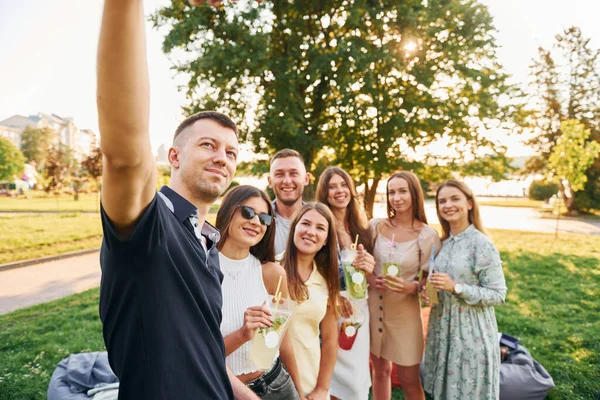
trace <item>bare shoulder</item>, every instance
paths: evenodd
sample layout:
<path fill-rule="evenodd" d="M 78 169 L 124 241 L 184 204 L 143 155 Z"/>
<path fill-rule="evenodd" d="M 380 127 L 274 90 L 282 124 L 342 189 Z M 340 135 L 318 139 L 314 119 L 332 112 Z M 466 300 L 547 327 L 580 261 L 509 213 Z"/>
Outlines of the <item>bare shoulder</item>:
<path fill-rule="evenodd" d="M 377 225 L 381 222 L 381 218 L 372 218 L 369 222 L 369 226 L 371 230 L 374 230 Z"/>
<path fill-rule="evenodd" d="M 420 235 L 421 235 L 425 238 L 433 238 L 438 237 L 439 239 L 439 235 L 438 233 L 435 229 L 430 226 L 420 222 L 421 226 L 420 231 Z"/>
<path fill-rule="evenodd" d="M 416 219 L 414 220 L 413 221 L 413 227 L 414 231 L 421 233 L 428 228 L 428 225 L 427 225 L 421 221 Z"/>
<path fill-rule="evenodd" d="M 274 262 L 267 262 L 262 264 L 263 271 L 267 273 L 276 275 L 278 276 L 283 274 L 284 276 L 286 273 L 285 268 L 278 263 Z"/>
<path fill-rule="evenodd" d="M 281 275 L 284 279 L 288 278 L 284 267 L 277 263 L 273 262 L 268 262 L 263 264 L 262 263 L 263 277 L 266 284 L 270 284 L 274 282 L 275 286 L 276 285 Z"/>

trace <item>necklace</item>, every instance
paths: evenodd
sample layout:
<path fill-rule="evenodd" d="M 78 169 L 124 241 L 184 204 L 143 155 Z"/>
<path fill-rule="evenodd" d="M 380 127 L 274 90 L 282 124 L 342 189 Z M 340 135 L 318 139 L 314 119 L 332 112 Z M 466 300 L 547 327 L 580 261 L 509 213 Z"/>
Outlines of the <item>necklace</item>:
<path fill-rule="evenodd" d="M 242 260 L 233 260 L 226 257 L 221 254 L 221 256 L 225 257 L 225 260 L 221 259 L 221 270 L 229 277 L 234 280 L 240 276 L 243 271 L 247 270 L 250 265 L 251 265 L 249 257 Z M 226 264 L 232 264 L 236 267 L 232 268 Z M 240 266 L 238 265 L 243 264 Z"/>
<path fill-rule="evenodd" d="M 233 270 L 229 270 L 225 267 L 223 267 L 221 268 L 223 272 L 225 272 L 230 278 L 234 279 L 234 280 L 238 278 L 240 274 L 248 268 L 248 265 L 246 265 L 238 269 Z"/>

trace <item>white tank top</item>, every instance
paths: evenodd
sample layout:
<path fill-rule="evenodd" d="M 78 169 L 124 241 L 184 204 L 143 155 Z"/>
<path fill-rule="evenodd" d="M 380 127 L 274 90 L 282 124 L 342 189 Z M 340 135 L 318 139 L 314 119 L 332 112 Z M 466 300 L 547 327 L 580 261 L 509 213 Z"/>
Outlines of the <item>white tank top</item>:
<path fill-rule="evenodd" d="M 262 274 L 262 266 L 259 260 L 251 254 L 246 258 L 241 260 L 233 260 L 219 253 L 220 267 L 224 275 L 222 285 L 223 305 L 222 312 L 223 316 L 220 329 L 224 338 L 242 327 L 244 322 L 244 314 L 247 308 L 254 306 L 259 306 L 268 299 L 268 293 L 264 284 Z M 259 370 L 250 357 L 251 341 L 248 341 L 228 356 L 225 361 L 235 375 L 251 373 Z"/>

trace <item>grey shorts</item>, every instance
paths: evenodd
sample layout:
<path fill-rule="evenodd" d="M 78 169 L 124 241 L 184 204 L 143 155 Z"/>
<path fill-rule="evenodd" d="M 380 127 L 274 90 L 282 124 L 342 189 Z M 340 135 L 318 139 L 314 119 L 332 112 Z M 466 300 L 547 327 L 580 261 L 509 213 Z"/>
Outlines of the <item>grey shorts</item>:
<path fill-rule="evenodd" d="M 263 400 L 299 400 L 299 396 L 294 384 L 290 376 L 278 358 L 273 368 L 258 378 L 248 383 L 247 385 L 251 390 Z"/>

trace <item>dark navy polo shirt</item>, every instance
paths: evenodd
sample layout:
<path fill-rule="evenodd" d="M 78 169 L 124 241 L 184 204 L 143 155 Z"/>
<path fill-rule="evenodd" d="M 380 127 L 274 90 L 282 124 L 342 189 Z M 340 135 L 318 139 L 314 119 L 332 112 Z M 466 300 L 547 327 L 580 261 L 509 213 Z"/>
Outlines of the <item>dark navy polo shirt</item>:
<path fill-rule="evenodd" d="M 100 255 L 102 271 L 100 294 L 100 315 L 103 325 L 103 333 L 111 367 L 120 380 L 119 399 L 219 399 L 233 399 L 233 394 L 226 370 L 224 341 L 220 332 L 222 300 L 221 287 L 223 276 L 220 270 L 214 237 L 207 237 L 208 256 L 196 234 L 189 217 L 197 213 L 195 206 L 165 185 L 145 210 L 129 239 L 121 239 L 114 230 L 112 224 L 102 209 L 102 219 L 104 236 Z"/>

